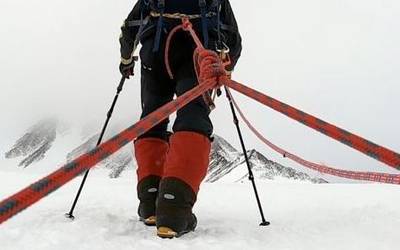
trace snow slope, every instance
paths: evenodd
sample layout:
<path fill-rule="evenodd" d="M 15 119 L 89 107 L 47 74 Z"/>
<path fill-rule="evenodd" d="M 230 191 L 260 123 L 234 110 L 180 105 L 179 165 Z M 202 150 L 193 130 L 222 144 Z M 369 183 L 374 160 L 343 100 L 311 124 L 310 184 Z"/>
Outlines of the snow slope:
<path fill-rule="evenodd" d="M 79 178 L 0 226 L 0 250 L 18 249 L 43 250 L 72 249 L 76 250 L 95 249 L 99 250 L 126 249 L 267 249 L 279 250 L 283 249 L 310 250 L 314 249 L 389 250 L 398 249 L 398 229 L 400 225 L 400 190 L 397 186 L 373 184 L 331 184 L 321 185 L 259 181 L 259 190 L 267 219 L 271 220 L 271 226 L 263 228 L 258 226 L 260 220 L 250 183 L 207 183 L 203 185 L 195 209 L 199 219 L 199 224 L 196 231 L 179 239 L 171 240 L 158 239 L 153 228 L 146 227 L 139 222 L 135 212 L 137 206 L 134 171 L 125 171 L 119 179 L 108 179 L 106 170 L 101 169 L 92 172 L 76 211 L 77 220 L 69 221 L 63 215 L 69 208 L 78 186 Z M 11 194 L 40 177 L 31 173 L 1 172 L 0 198 Z"/>

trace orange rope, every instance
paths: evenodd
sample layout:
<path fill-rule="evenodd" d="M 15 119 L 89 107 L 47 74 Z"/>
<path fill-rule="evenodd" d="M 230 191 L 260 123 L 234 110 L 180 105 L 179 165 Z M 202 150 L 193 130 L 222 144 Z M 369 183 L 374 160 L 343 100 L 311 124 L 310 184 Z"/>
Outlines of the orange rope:
<path fill-rule="evenodd" d="M 288 158 L 301 165 L 308 168 L 319 172 L 329 174 L 331 175 L 349 179 L 370 181 L 386 183 L 393 184 L 400 184 L 400 175 L 396 174 L 379 173 L 373 172 L 369 172 L 351 171 L 338 169 L 308 161 L 277 146 L 264 137 L 249 121 L 246 117 L 243 112 L 238 105 L 235 100 L 228 88 L 226 88 L 228 93 L 230 96 L 234 105 L 242 119 L 249 128 L 255 135 L 258 138 L 266 145 L 284 157 Z"/>

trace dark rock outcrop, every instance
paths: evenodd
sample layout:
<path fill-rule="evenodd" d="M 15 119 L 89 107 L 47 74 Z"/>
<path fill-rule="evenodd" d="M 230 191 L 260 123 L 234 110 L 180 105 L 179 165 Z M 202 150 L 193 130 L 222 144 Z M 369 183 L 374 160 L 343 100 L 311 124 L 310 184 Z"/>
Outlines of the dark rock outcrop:
<path fill-rule="evenodd" d="M 22 161 L 19 164 L 19 166 L 27 167 L 33 163 L 41 160 L 45 158 L 46 152 L 51 148 L 53 143 L 56 139 L 57 135 L 57 129 L 58 121 L 55 119 L 46 119 L 39 122 L 27 130 L 27 131 L 14 145 L 9 151 L 4 154 L 7 159 L 23 157 Z"/>

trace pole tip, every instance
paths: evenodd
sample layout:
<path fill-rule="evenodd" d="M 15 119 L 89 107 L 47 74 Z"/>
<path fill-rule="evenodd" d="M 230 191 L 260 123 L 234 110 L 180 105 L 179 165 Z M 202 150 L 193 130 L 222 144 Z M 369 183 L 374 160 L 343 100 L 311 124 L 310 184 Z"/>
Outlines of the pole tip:
<path fill-rule="evenodd" d="M 70 213 L 66 213 L 65 216 L 67 218 L 71 220 L 72 221 L 76 218 Z"/>
<path fill-rule="evenodd" d="M 270 222 L 266 221 L 262 221 L 264 222 L 260 223 L 260 226 L 269 226 L 270 224 Z"/>

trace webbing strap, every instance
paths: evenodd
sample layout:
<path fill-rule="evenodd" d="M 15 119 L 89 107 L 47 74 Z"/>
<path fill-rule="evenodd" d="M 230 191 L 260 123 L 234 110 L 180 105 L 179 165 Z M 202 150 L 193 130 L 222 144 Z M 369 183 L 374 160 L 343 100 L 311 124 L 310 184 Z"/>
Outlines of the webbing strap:
<path fill-rule="evenodd" d="M 140 26 L 139 27 L 143 24 L 143 25 L 147 25 L 149 21 L 149 20 L 150 19 L 146 18 L 142 20 L 134 20 L 126 22 L 126 25 L 129 27 L 136 27 Z"/>

